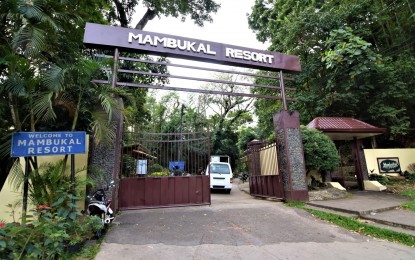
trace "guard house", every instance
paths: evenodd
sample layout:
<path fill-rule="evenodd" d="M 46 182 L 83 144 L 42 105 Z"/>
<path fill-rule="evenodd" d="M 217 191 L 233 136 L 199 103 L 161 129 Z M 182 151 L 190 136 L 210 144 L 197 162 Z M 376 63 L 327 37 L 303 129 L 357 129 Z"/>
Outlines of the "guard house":
<path fill-rule="evenodd" d="M 357 188 L 361 190 L 365 190 L 365 182 L 369 181 L 369 176 L 366 165 L 365 157 L 363 152 L 362 139 L 367 138 L 372 138 L 372 148 L 376 148 L 375 136 L 382 134 L 386 131 L 386 129 L 377 127 L 353 118 L 345 117 L 316 117 L 306 126 L 309 128 L 314 128 L 321 131 L 334 141 L 341 157 L 341 164 L 339 168 L 336 172 L 332 172 L 326 179 L 338 182 L 347 188 Z"/>

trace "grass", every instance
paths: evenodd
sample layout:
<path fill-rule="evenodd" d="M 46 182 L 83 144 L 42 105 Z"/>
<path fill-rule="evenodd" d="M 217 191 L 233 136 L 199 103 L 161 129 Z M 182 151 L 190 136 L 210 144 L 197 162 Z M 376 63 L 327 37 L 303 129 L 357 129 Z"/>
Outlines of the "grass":
<path fill-rule="evenodd" d="M 404 195 L 408 196 L 412 198 L 412 201 L 405 203 L 400 207 L 413 211 L 415 211 L 415 189 L 411 189 L 409 190 L 405 190 L 400 193 L 403 195 Z"/>
<path fill-rule="evenodd" d="M 360 222 L 355 218 L 341 216 L 334 214 L 315 210 L 309 209 L 304 209 L 321 219 L 325 220 L 349 230 L 365 235 L 381 239 L 384 239 L 393 242 L 397 242 L 408 246 L 415 247 L 415 237 L 410 235 L 394 231 L 388 229 L 380 228 Z"/>
<path fill-rule="evenodd" d="M 286 205 L 292 207 L 301 208 L 307 211 L 321 219 L 328 221 L 334 224 L 344 228 L 358 233 L 364 235 L 370 236 L 376 238 L 382 239 L 403 244 L 408 246 L 415 247 L 415 237 L 410 235 L 394 231 L 388 229 L 380 228 L 367 224 L 359 222 L 357 218 L 350 217 L 346 217 L 322 211 L 304 208 L 305 203 L 299 202 L 290 202 L 285 204 Z"/>
<path fill-rule="evenodd" d="M 101 238 L 95 241 L 90 242 L 92 243 L 87 243 L 83 245 L 82 249 L 78 252 L 74 254 L 71 254 L 67 253 L 63 258 L 63 259 L 74 260 L 91 260 L 95 259 L 96 255 L 99 253 L 101 244 L 103 240 L 103 236 Z"/>
<path fill-rule="evenodd" d="M 415 180 L 407 180 L 401 177 L 389 177 L 388 185 L 387 186 L 387 190 L 392 193 L 404 195 L 409 197 L 412 198 L 412 201 L 402 204 L 401 207 L 408 210 L 415 211 Z"/>
<path fill-rule="evenodd" d="M 100 243 L 96 243 L 96 244 L 85 246 L 84 247 L 77 255 L 75 259 L 95 259 L 95 257 L 98 253 L 100 249 Z"/>

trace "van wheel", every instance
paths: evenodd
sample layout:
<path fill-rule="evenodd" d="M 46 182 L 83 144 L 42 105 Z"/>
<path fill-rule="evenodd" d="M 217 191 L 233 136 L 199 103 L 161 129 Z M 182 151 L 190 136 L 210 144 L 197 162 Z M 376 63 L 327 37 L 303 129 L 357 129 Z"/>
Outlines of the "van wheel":
<path fill-rule="evenodd" d="M 227 189 L 226 191 L 229 195 L 231 193 L 231 189 Z"/>

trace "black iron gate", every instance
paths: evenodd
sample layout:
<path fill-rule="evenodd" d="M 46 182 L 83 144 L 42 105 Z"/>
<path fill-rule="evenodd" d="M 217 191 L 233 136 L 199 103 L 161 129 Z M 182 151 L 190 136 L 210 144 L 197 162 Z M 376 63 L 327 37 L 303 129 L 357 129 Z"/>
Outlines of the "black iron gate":
<path fill-rule="evenodd" d="M 138 133 L 128 132 L 124 134 L 124 141 L 122 161 L 122 172 L 120 177 L 119 194 L 119 210 L 131 209 L 202 205 L 210 204 L 210 195 L 209 176 L 205 174 L 204 169 L 206 169 L 210 157 L 209 145 L 209 132 L 181 133 L 156 133 L 140 132 Z"/>

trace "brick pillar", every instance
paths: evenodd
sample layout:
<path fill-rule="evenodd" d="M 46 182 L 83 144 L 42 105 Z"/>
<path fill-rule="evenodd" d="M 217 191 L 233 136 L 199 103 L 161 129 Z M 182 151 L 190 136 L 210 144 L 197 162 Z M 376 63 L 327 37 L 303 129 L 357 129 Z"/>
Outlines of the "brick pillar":
<path fill-rule="evenodd" d="M 279 173 L 282 177 L 284 190 L 285 200 L 288 201 L 309 201 L 305 167 L 303 147 L 301 135 L 299 115 L 298 111 L 288 111 L 284 110 L 276 113 L 273 118 L 276 135 L 278 166 Z"/>

